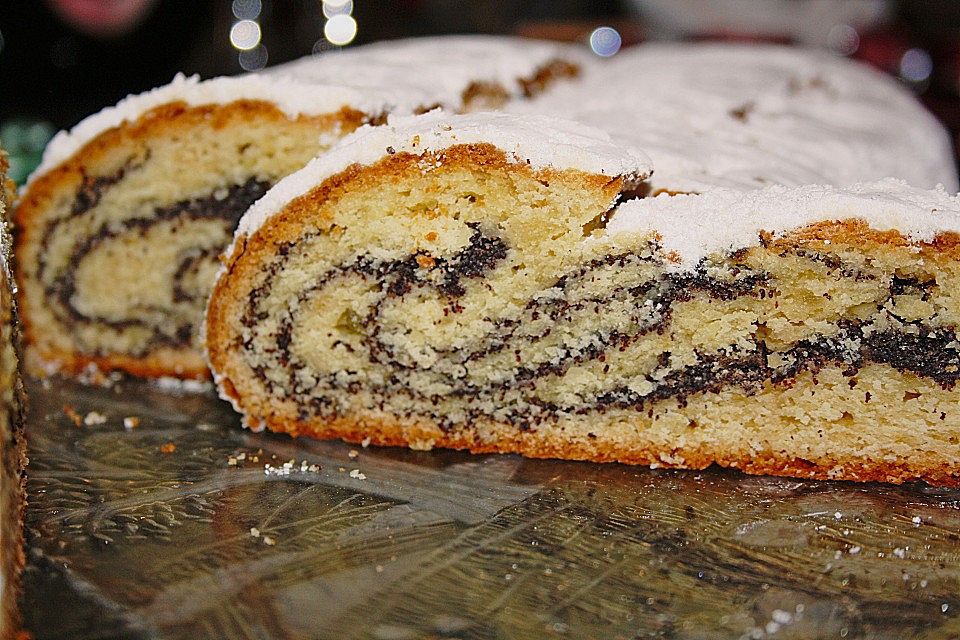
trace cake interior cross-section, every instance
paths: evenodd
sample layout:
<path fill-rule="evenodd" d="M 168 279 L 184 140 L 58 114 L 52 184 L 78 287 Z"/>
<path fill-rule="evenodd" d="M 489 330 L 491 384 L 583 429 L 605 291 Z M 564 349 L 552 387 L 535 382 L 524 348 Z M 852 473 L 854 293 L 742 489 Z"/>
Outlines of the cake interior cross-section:
<path fill-rule="evenodd" d="M 392 127 L 396 141 L 381 157 L 356 165 L 353 147 L 375 148 L 387 138 L 390 126 L 359 132 L 284 183 L 247 213 L 215 289 L 208 314 L 208 349 L 222 390 L 254 425 L 297 434 L 412 445 L 698 468 L 717 463 L 753 471 L 828 478 L 955 481 L 960 470 L 960 415 L 955 411 L 960 355 L 957 339 L 957 198 L 888 181 L 849 189 L 814 187 L 638 199 L 612 207 L 628 181 L 591 170 L 558 153 L 550 166 L 540 166 L 519 150 L 469 142 L 477 122 L 453 117 L 432 123 L 414 120 Z M 740 233 L 716 231 L 716 247 L 683 219 L 715 209 L 715 224 L 728 223 Z"/>

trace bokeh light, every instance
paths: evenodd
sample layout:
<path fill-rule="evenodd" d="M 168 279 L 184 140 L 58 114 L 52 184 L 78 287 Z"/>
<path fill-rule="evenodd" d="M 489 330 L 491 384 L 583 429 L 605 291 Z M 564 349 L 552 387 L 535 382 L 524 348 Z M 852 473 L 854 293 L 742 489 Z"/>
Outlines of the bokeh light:
<path fill-rule="evenodd" d="M 230 33 L 230 43 L 237 49 L 244 51 L 254 49 L 260 44 L 261 36 L 261 29 L 259 23 L 253 20 L 246 19 L 236 22 L 232 27 Z"/>
<path fill-rule="evenodd" d="M 262 4 L 261 0 L 233 0 L 232 5 L 233 14 L 237 19 L 244 20 L 254 20 L 258 18 L 262 10 Z"/>
<path fill-rule="evenodd" d="M 859 49 L 860 41 L 860 36 L 856 29 L 847 24 L 838 24 L 830 29 L 828 36 L 828 44 L 833 50 L 842 55 L 848 56 L 853 54 Z"/>
<path fill-rule="evenodd" d="M 622 41 L 620 34 L 616 29 L 607 26 L 603 26 L 594 30 L 589 37 L 589 43 L 591 48 L 594 53 L 602 57 L 610 57 L 617 53 L 621 47 Z"/>
<path fill-rule="evenodd" d="M 353 8 L 353 0 L 324 0 L 322 4 L 323 15 L 328 19 L 338 15 L 348 15 L 352 14 Z"/>
<path fill-rule="evenodd" d="M 924 49 L 913 48 L 906 51 L 901 58 L 899 66 L 899 72 L 902 78 L 913 83 L 921 83 L 928 80 L 933 70 L 933 63 L 930 54 Z"/>
<path fill-rule="evenodd" d="M 267 48 L 263 45 L 259 45 L 252 49 L 241 51 L 238 55 L 238 60 L 241 67 L 246 71 L 254 71 L 262 69 L 268 64 L 268 53 Z"/>
<path fill-rule="evenodd" d="M 343 46 L 353 41 L 357 33 L 357 24 L 353 17 L 349 15 L 342 14 L 331 17 L 324 26 L 324 35 L 329 42 L 338 46 Z"/>

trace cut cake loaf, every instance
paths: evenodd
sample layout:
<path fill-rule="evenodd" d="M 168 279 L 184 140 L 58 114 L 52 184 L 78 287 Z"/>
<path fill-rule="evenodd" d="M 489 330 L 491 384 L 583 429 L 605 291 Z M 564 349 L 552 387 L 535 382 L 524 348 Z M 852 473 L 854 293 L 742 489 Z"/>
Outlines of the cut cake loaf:
<path fill-rule="evenodd" d="M 633 190 L 651 168 L 643 155 L 612 144 L 605 134 L 551 118 L 429 115 L 362 129 L 277 186 L 244 216 L 209 303 L 205 338 L 216 381 L 250 426 L 299 435 L 425 448 L 435 447 L 700 469 L 714 463 L 751 472 L 866 481 L 956 483 L 960 478 L 958 299 L 960 202 L 942 191 L 922 191 L 893 180 L 847 189 L 811 186 L 630 200 L 611 210 L 620 193 Z"/>

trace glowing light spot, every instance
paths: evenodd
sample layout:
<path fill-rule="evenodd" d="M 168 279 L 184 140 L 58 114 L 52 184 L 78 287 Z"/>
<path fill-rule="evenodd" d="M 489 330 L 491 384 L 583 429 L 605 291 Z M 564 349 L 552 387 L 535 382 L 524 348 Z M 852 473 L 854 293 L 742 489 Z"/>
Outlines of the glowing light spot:
<path fill-rule="evenodd" d="M 237 49 L 244 51 L 255 49 L 259 45 L 261 38 L 261 29 L 259 24 L 252 20 L 240 20 L 233 25 L 230 32 L 230 43 Z"/>
<path fill-rule="evenodd" d="M 621 37 L 618 31 L 610 27 L 603 26 L 596 29 L 592 32 L 589 38 L 589 43 L 591 48 L 594 53 L 602 57 L 610 57 L 617 53 L 621 47 L 622 41 Z"/>
<path fill-rule="evenodd" d="M 245 19 L 252 20 L 256 19 L 260 14 L 262 10 L 262 4 L 261 0 L 233 0 L 232 5 L 233 14 L 237 19 L 241 20 Z"/>
<path fill-rule="evenodd" d="M 246 71 L 255 71 L 263 68 L 267 65 L 268 59 L 268 52 L 266 46 L 260 45 L 253 49 L 241 51 L 238 56 L 238 60 L 241 67 Z"/>
<path fill-rule="evenodd" d="M 324 0 L 322 5 L 323 15 L 328 19 L 338 15 L 351 15 L 353 8 L 353 0 Z"/>
<path fill-rule="evenodd" d="M 926 81 L 931 75 L 933 68 L 933 63 L 931 57 L 928 52 L 922 49 L 913 48 L 906 51 L 900 60 L 899 69 L 901 77 L 910 82 L 919 83 Z"/>
<path fill-rule="evenodd" d="M 357 33 L 357 22 L 349 15 L 340 14 L 329 19 L 324 26 L 324 35 L 329 42 L 338 46 L 343 46 L 353 41 Z"/>
<path fill-rule="evenodd" d="M 842 55 L 851 55 L 858 50 L 860 43 L 860 37 L 858 32 L 852 26 L 845 24 L 836 24 L 830 31 L 828 35 L 828 43 L 831 48 Z"/>

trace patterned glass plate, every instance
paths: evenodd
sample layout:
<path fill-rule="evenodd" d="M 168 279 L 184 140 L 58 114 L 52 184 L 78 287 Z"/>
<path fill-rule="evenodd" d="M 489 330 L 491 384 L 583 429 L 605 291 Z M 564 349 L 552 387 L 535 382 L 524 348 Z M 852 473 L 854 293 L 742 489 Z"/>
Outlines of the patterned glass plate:
<path fill-rule="evenodd" d="M 685 472 L 437 451 L 419 452 L 293 439 L 243 430 L 229 407 L 209 396 L 182 394 L 137 382 L 96 389 L 61 382 L 30 385 L 29 558 L 23 605 L 27 627 L 37 639 L 150 638 L 370 638 L 380 640 L 419 638 L 960 638 L 960 491 L 920 486 L 898 487 L 751 477 L 728 471 Z"/>

